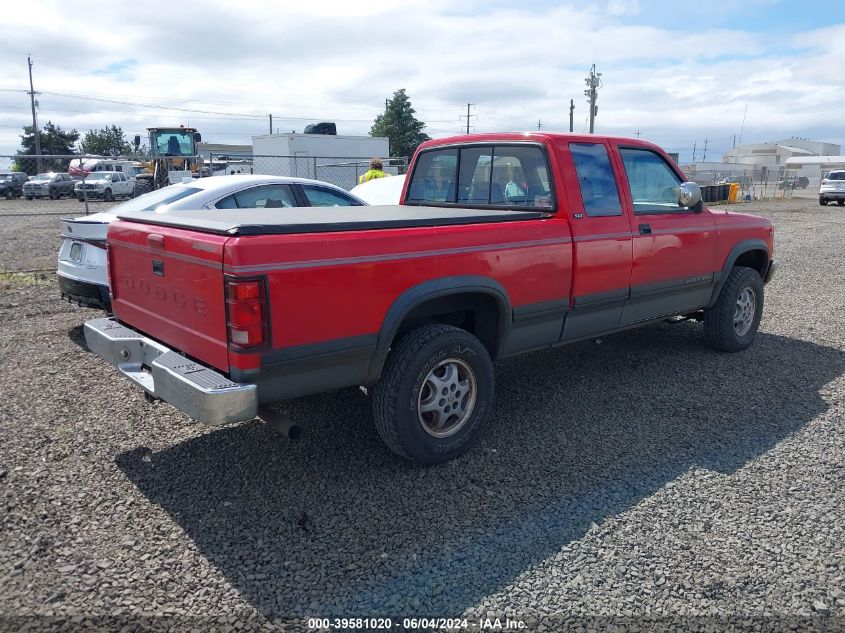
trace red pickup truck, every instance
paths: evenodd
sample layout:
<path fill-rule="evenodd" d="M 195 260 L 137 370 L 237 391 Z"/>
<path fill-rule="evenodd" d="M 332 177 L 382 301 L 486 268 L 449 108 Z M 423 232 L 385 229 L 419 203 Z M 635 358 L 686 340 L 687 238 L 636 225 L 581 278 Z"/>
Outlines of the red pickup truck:
<path fill-rule="evenodd" d="M 216 425 L 254 418 L 262 404 L 343 387 L 368 386 L 377 430 L 390 449 L 419 463 L 440 463 L 464 452 L 477 436 L 493 402 L 495 359 L 679 317 L 702 320 L 705 337 L 718 349 L 738 352 L 753 342 L 763 309 L 763 284 L 773 275 L 773 228 L 769 219 L 703 207 L 699 191 L 659 147 L 638 140 L 574 134 L 513 133 L 463 136 L 423 143 L 412 160 L 399 206 L 126 213 L 108 229 L 108 259 L 114 318 L 88 321 L 84 330 L 89 347 L 156 397 L 164 399 L 199 421 Z"/>

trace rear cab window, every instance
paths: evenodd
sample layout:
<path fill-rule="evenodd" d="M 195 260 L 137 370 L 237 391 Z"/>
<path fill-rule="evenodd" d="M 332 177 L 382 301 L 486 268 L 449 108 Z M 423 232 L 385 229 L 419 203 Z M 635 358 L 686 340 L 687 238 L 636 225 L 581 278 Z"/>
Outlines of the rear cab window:
<path fill-rule="evenodd" d="M 459 147 L 434 148 L 421 153 L 416 162 L 405 200 L 405 204 L 420 205 L 500 208 L 505 209 L 520 208 L 554 210 L 556 205 L 545 148 L 536 144 L 476 144 Z"/>

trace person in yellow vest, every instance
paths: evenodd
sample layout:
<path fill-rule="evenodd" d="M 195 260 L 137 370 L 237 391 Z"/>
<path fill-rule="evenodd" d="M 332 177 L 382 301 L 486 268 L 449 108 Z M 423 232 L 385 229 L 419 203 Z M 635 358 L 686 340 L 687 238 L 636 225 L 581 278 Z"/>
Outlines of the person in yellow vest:
<path fill-rule="evenodd" d="M 373 179 L 386 177 L 390 175 L 383 171 L 383 163 L 381 159 L 377 158 L 373 158 L 370 162 L 370 169 L 359 177 L 359 184 L 366 182 Z"/>

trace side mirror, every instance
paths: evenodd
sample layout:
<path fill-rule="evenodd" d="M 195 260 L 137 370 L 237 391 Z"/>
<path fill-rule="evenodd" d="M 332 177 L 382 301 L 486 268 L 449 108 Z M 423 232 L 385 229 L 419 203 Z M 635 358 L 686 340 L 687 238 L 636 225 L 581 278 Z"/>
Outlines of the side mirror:
<path fill-rule="evenodd" d="M 134 141 L 134 145 L 136 148 L 137 149 L 140 145 L 141 142 L 140 135 L 135 135 L 133 141 Z"/>
<path fill-rule="evenodd" d="M 679 186 L 678 197 L 678 204 L 685 208 L 693 208 L 699 206 L 702 199 L 699 185 L 694 182 L 684 182 Z"/>
<path fill-rule="evenodd" d="M 200 133 L 199 132 L 195 132 L 194 135 L 194 140 L 197 144 L 198 143 L 202 142 L 202 137 Z"/>

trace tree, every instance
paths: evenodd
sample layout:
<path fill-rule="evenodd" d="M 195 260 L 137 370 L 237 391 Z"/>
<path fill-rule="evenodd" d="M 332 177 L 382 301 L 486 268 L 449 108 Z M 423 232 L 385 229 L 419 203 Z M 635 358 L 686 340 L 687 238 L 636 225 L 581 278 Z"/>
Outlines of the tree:
<path fill-rule="evenodd" d="M 41 155 L 53 154 L 66 155 L 74 153 L 74 144 L 79 140 L 79 133 L 75 130 L 66 131 L 48 121 L 40 133 L 40 139 Z M 22 149 L 17 152 L 18 156 L 35 155 L 35 138 L 33 126 L 23 126 L 24 134 L 20 136 Z M 42 160 L 42 171 L 66 171 L 69 159 L 46 159 Z M 17 162 L 25 172 L 31 175 L 35 174 L 38 168 L 36 159 L 18 159 Z"/>
<path fill-rule="evenodd" d="M 389 140 L 389 150 L 392 156 L 410 157 L 421 143 L 431 138 L 423 132 L 425 124 L 414 117 L 415 112 L 404 88 L 395 92 L 392 98 L 387 103 L 386 111 L 376 117 L 370 132 L 370 136 L 386 136 Z"/>
<path fill-rule="evenodd" d="M 114 125 L 98 130 L 91 130 L 86 133 L 80 145 L 82 152 L 88 154 L 92 154 L 112 156 L 125 156 L 130 154 L 133 150 L 129 143 L 126 141 L 124 133 L 121 127 Z"/>

